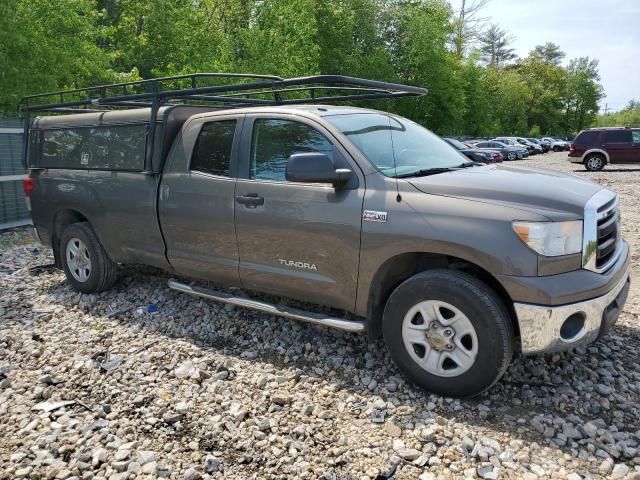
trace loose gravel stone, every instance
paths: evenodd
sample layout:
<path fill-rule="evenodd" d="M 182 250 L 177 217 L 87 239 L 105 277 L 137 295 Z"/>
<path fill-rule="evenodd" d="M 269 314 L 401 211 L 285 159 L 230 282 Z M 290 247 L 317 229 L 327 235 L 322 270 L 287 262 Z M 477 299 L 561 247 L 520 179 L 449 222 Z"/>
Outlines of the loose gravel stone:
<path fill-rule="evenodd" d="M 281 319 L 265 313 L 229 307 L 174 292 L 165 286 L 169 275 L 149 267 L 122 266 L 118 282 L 111 291 L 82 296 L 71 289 L 58 269 L 32 275 L 28 268 L 52 262 L 51 251 L 32 242 L 26 231 L 20 229 L 0 234 L 0 480 L 33 479 L 131 480 L 135 478 L 210 479 L 375 479 L 397 465 L 395 478 L 414 480 L 473 478 L 598 480 L 612 478 L 640 480 L 640 373 L 636 365 L 640 344 L 640 290 L 633 281 L 626 307 L 608 336 L 593 345 L 558 354 L 523 357 L 517 355 L 502 380 L 477 399 L 449 400 L 414 388 L 399 376 L 381 342 L 369 343 L 366 338 Z M 631 243 L 633 279 L 640 279 L 640 171 L 634 167 L 617 166 L 592 174 L 566 161 L 566 152 L 508 164 L 554 168 L 592 180 L 620 192 L 624 236 Z M 157 306 L 157 313 L 148 313 L 148 305 Z"/>

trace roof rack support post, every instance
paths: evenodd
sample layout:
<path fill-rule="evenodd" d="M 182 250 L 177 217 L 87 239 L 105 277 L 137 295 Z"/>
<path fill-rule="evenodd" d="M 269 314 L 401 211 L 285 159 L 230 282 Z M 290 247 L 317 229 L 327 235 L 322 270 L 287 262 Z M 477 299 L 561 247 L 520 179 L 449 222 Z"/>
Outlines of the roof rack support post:
<path fill-rule="evenodd" d="M 157 116 L 160 105 L 158 98 L 154 95 L 152 102 L 150 120 L 147 143 L 146 153 L 144 161 L 144 174 L 153 174 L 153 161 L 155 142 L 156 130 Z M 155 91 L 155 84 L 154 89 Z"/>
<path fill-rule="evenodd" d="M 24 125 L 23 130 L 24 128 L 23 141 L 23 153 L 22 164 L 24 169 L 28 169 L 30 166 L 28 163 L 29 143 L 30 143 L 29 137 L 30 127 L 30 112 L 27 107 L 24 111 Z"/>

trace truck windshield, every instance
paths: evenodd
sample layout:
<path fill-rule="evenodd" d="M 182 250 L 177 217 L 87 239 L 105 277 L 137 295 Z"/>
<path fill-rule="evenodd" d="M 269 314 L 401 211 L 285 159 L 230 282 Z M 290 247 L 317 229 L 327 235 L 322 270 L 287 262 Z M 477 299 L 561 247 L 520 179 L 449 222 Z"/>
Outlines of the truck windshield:
<path fill-rule="evenodd" d="M 445 141 L 423 127 L 409 120 L 396 116 L 377 113 L 358 113 L 354 114 L 334 115 L 323 117 L 338 128 L 383 175 L 391 177 L 402 177 L 431 172 L 437 173 L 449 169 L 463 168 L 474 164 Z"/>

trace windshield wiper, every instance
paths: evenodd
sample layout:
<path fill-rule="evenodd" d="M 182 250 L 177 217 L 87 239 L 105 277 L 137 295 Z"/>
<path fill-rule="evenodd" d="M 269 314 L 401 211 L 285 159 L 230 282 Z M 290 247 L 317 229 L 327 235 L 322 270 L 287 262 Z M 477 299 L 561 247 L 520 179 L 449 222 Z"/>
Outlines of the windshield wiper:
<path fill-rule="evenodd" d="M 482 164 L 475 162 L 467 162 L 465 163 L 450 167 L 437 167 L 425 169 L 421 169 L 416 171 L 404 174 L 397 175 L 396 178 L 405 178 L 425 176 L 448 172 L 457 170 L 463 168 L 467 168 Z"/>

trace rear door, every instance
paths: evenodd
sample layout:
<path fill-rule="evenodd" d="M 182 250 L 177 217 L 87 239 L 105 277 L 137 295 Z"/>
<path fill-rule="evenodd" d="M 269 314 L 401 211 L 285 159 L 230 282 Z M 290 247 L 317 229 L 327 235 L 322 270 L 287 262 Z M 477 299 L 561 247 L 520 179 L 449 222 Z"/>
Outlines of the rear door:
<path fill-rule="evenodd" d="M 632 134 L 630 129 L 621 129 L 619 130 L 608 130 L 604 132 L 603 146 L 608 153 L 610 163 L 631 163 L 633 160 L 633 156 Z"/>
<path fill-rule="evenodd" d="M 174 146 L 160 187 L 159 202 L 159 216 L 167 247 L 167 258 L 175 270 L 179 273 L 231 285 L 239 285 L 238 266 L 239 259 L 234 224 L 234 195 L 239 133 L 242 128 L 242 116 L 221 116 L 200 118 L 187 122 Z"/>
<path fill-rule="evenodd" d="M 243 287 L 349 310 L 354 308 L 358 274 L 362 208 L 365 188 L 364 178 L 354 163 L 347 159 L 347 153 L 325 128 L 308 119 L 274 114 L 247 116 L 243 133 L 241 163 L 236 190 L 236 224 L 240 261 L 240 276 Z M 304 152 L 320 152 L 331 155 L 336 163 L 346 162 L 357 177 L 355 184 L 348 188 L 337 189 L 327 184 L 294 183 L 285 180 L 286 160 L 291 154 Z"/>

